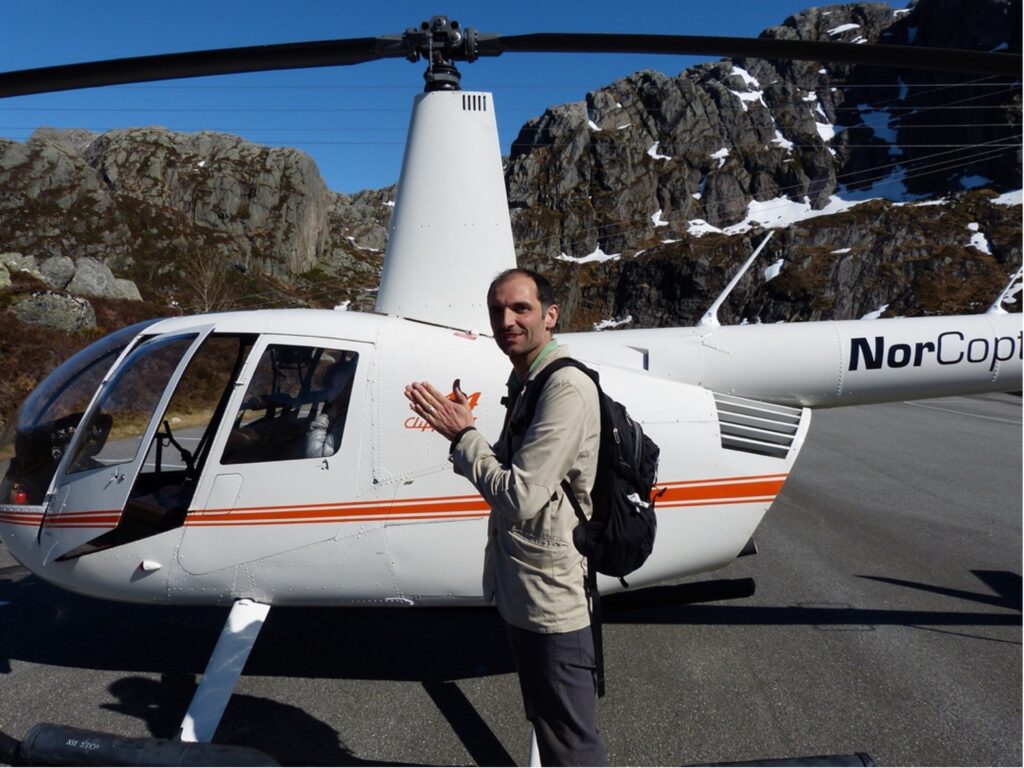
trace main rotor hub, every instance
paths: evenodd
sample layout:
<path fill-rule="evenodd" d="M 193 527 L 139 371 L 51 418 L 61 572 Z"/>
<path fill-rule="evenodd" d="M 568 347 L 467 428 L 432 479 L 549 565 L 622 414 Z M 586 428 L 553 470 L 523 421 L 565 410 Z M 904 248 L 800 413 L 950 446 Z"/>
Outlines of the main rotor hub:
<path fill-rule="evenodd" d="M 449 90 L 459 90 L 461 76 L 454 65 L 453 60 L 475 61 L 478 57 L 478 35 L 475 29 L 462 27 L 458 21 L 450 20 L 445 16 L 434 16 L 428 21 L 422 21 L 418 29 L 408 28 L 402 38 L 408 61 L 417 62 L 421 57 L 427 60 L 428 67 L 424 75 L 426 91 Z"/>

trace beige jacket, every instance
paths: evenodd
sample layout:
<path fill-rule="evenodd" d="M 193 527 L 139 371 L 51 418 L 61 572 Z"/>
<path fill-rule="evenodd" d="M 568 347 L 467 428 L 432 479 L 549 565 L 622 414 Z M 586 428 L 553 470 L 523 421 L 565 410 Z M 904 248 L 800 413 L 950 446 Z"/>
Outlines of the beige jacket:
<path fill-rule="evenodd" d="M 493 448 L 475 429 L 464 434 L 451 453 L 456 472 L 468 478 L 491 507 L 483 575 L 484 597 L 495 602 L 506 623 L 541 634 L 576 631 L 590 625 L 584 587 L 585 565 L 571 538 L 578 519 L 560 484 L 566 477 L 587 516 L 591 513 L 590 491 L 594 484 L 599 448 L 600 417 L 597 389 L 585 373 L 575 368 L 564 368 L 552 375 L 539 398 L 533 420 L 519 445 L 512 445 L 506 428 Z M 550 352 L 532 372 L 514 407 L 512 418 L 523 412 L 526 392 L 539 371 L 558 358 L 568 356 L 567 347 L 560 346 Z"/>

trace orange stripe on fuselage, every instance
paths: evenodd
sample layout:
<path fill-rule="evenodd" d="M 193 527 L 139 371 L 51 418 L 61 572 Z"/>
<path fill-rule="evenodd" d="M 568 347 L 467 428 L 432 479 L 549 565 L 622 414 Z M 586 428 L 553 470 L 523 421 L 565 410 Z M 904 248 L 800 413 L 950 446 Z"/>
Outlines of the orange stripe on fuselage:
<path fill-rule="evenodd" d="M 246 526 L 461 520 L 487 517 L 490 508 L 480 495 L 465 495 L 411 498 L 372 502 L 360 501 L 305 505 L 272 505 L 241 508 L 215 508 L 191 511 L 185 521 L 185 526 Z M 787 474 L 773 474 L 678 481 L 660 483 L 653 493 L 658 509 L 771 502 L 781 489 Z M 109 528 L 117 525 L 121 513 L 111 510 L 51 514 L 46 519 L 46 526 L 56 528 Z M 19 525 L 38 525 L 41 519 L 40 513 L 0 512 L 0 523 Z"/>
<path fill-rule="evenodd" d="M 669 506 L 675 504 L 714 501 L 722 503 L 727 500 L 734 501 L 773 499 L 777 495 L 785 480 L 785 476 L 772 476 L 768 479 L 745 478 L 741 481 L 719 482 L 704 484 L 667 484 L 661 493 L 655 496 L 657 504 Z"/>

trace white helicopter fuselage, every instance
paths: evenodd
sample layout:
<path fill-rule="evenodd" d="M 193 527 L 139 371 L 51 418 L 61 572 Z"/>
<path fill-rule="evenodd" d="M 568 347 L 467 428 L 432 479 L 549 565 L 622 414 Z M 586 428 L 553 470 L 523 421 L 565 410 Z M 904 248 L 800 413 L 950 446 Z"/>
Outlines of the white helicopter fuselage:
<path fill-rule="evenodd" d="M 488 508 L 469 483 L 452 472 L 447 443 L 407 408 L 403 386 L 413 379 L 446 384 L 459 377 L 474 403 L 478 429 L 493 439 L 500 432 L 509 364 L 489 337 L 386 316 L 330 311 L 292 310 L 240 313 L 161 321 L 141 335 L 154 340 L 188 337 L 189 350 L 178 362 L 139 445 L 153 444 L 175 387 L 191 364 L 204 365 L 200 348 L 216 339 L 257 336 L 237 376 L 230 383 L 222 420 L 211 427 L 211 442 L 183 520 L 162 531 L 163 524 L 125 543 L 93 549 L 89 545 L 148 512 L 129 500 L 161 495 L 165 489 L 152 487 L 152 451 L 140 451 L 130 460 L 71 470 L 77 442 L 71 442 L 43 505 L 0 506 L 0 535 L 17 560 L 54 583 L 87 594 L 126 601 L 224 605 L 242 597 L 272 605 L 482 605 L 481 574 Z M 573 354 L 599 371 L 605 391 L 623 401 L 661 447 L 659 529 L 654 555 L 630 580 L 635 587 L 720 568 L 742 551 L 791 470 L 810 423 L 810 408 L 1011 388 L 1021 378 L 1021 330 L 1018 316 L 981 316 L 566 334 L 560 337 Z M 359 355 L 340 448 L 331 456 L 305 458 L 287 452 L 232 461 L 229 446 L 240 427 L 260 363 L 269 348 L 341 350 Z M 115 368 L 105 388 L 128 377 Z M 309 422 L 301 407 L 285 418 Z M 171 471 L 166 482 L 174 492 L 180 479 Z M 606 579 L 603 588 L 614 592 L 619 581 Z"/>

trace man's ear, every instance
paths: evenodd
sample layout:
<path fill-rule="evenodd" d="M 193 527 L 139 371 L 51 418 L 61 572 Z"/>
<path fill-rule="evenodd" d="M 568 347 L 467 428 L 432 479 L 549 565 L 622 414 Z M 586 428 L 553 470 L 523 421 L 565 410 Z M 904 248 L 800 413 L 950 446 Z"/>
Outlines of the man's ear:
<path fill-rule="evenodd" d="M 545 329 L 549 331 L 553 331 L 557 324 L 559 313 L 558 305 L 553 304 L 548 307 L 545 318 Z"/>

